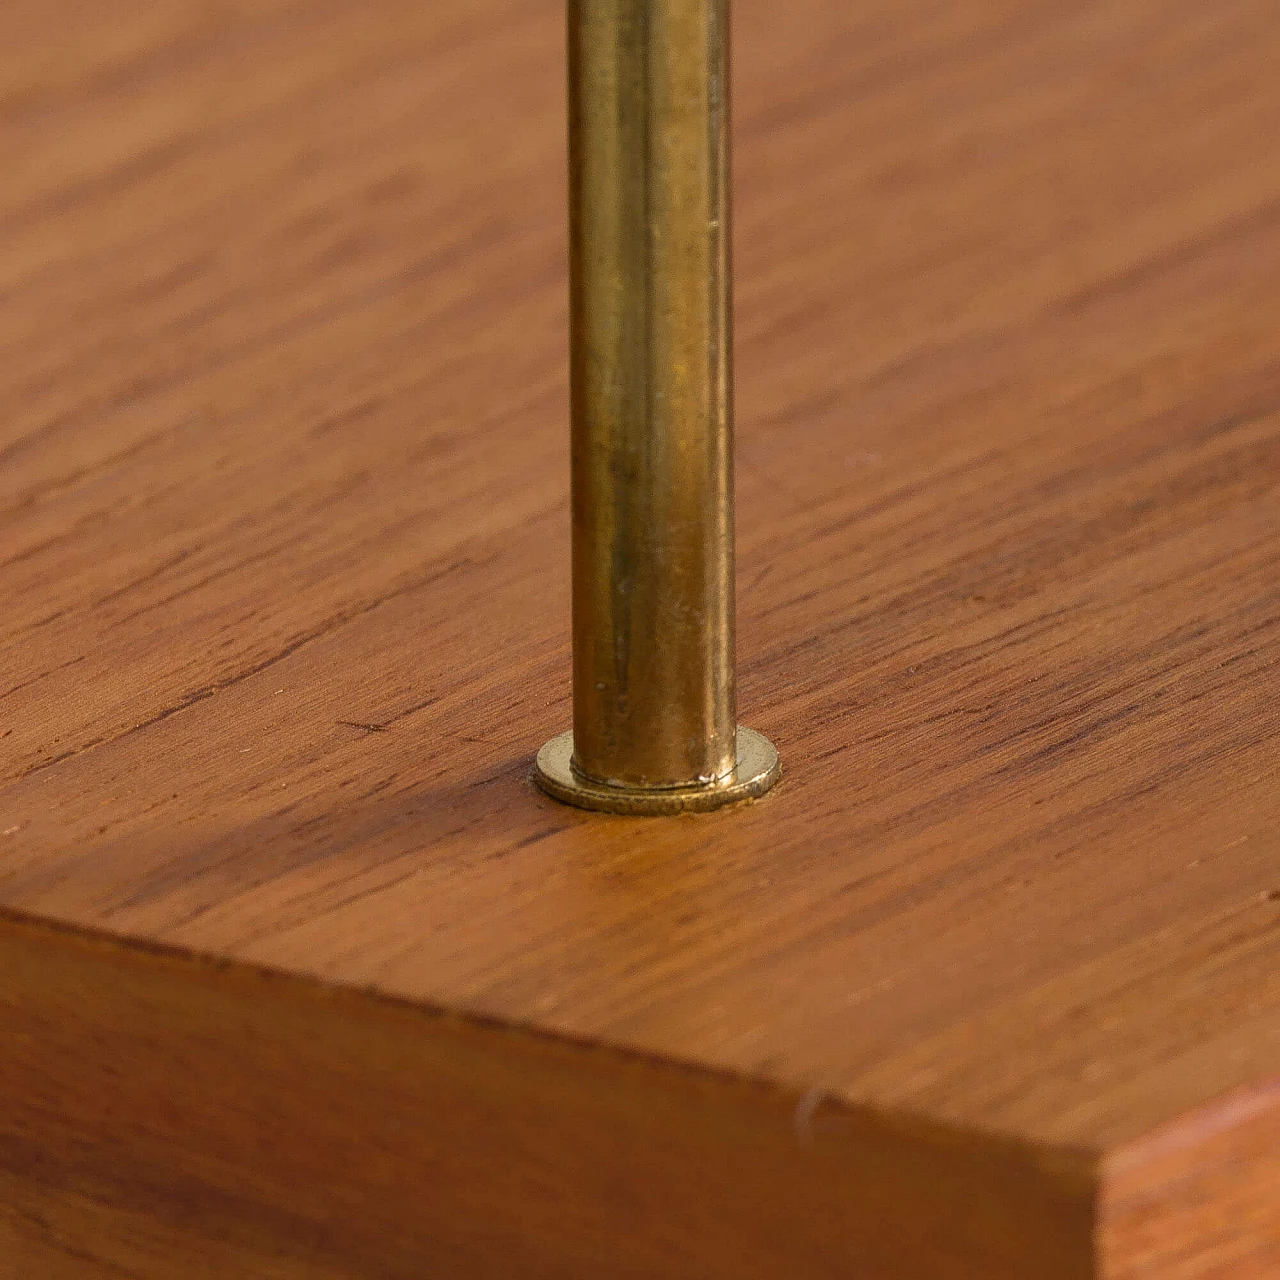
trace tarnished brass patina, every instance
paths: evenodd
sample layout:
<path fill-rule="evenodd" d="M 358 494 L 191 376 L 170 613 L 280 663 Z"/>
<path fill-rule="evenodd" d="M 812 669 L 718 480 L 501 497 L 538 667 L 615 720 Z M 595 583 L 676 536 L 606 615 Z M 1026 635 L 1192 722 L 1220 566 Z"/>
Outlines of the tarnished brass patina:
<path fill-rule="evenodd" d="M 703 809 L 762 794 L 778 778 L 777 754 L 764 738 L 737 729 L 734 663 L 734 528 L 732 466 L 732 331 L 727 0 L 569 0 L 569 78 L 573 581 L 573 730 L 540 752 L 535 778 L 552 796 L 587 807 L 633 813 Z"/>

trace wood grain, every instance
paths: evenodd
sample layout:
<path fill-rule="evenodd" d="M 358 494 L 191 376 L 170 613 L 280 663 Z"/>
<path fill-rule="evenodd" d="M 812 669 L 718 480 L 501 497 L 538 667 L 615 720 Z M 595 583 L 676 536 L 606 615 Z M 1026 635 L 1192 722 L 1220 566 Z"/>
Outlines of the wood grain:
<path fill-rule="evenodd" d="M 89 1260 L 104 1275 L 420 1277 L 426 1275 L 581 1277 L 844 1275 L 855 1257 L 873 1274 L 948 1274 L 979 1279 L 1023 1275 L 1044 1248 L 1047 1280 L 1086 1274 L 1091 1203 L 1090 1161 L 1076 1152 L 1042 1153 L 996 1137 L 960 1143 L 940 1127 L 820 1106 L 738 1077 L 714 1075 L 262 973 L 194 964 L 164 953 L 135 953 L 11 920 L 0 941 L 5 970 L 22 994 L 5 1012 L 18 1049 L 4 1061 L 4 1093 L 22 1099 L 29 1130 L 6 1124 L 0 1186 L 20 1276 L 41 1275 L 47 1258 Z"/>
<path fill-rule="evenodd" d="M 1277 1187 L 1280 1183 L 1280 1089 L 1273 1087 L 1247 1090 L 1173 1123 L 1109 1157 L 1103 1172 L 1106 1195 L 1101 1207 L 1098 1236 L 1105 1275 L 1121 1278 L 1151 1276 L 1172 1280 L 1265 1276 L 1280 1272 L 1280 1216 L 1276 1212 Z"/>
<path fill-rule="evenodd" d="M 603 818 L 558 808 L 526 785 L 532 750 L 569 722 L 562 14 L 553 0 L 463 0 L 448 6 L 170 0 L 102 7 L 59 0 L 0 8 L 0 653 L 0 947 L 48 959 L 6 962 L 0 1017 L 62 1071 L 36 1101 L 37 1071 L 6 1057 L 4 1200 L 50 1228 L 14 1229 L 41 1275 L 196 1275 L 204 1228 L 250 1253 L 208 1253 L 207 1274 L 419 1274 L 434 1232 L 473 1230 L 482 1204 L 531 1274 L 599 1275 L 599 1249 L 635 1251 L 635 1274 L 844 1275 L 923 1277 L 1071 1275 L 1237 1280 L 1274 1266 L 1280 1204 L 1268 1099 L 1280 1074 L 1280 508 L 1280 93 L 1280 16 L 1264 1 L 739 2 L 736 18 L 740 636 L 743 718 L 779 743 L 789 776 L 773 798 L 736 812 L 670 822 Z M 396 1198 L 359 1169 L 271 1217 L 261 1133 L 277 1133 L 276 1187 L 311 1139 L 302 1118 L 261 1129 L 292 1080 L 320 1108 L 341 1072 L 381 1071 L 360 1030 L 391 1018 L 382 1097 L 437 1060 L 453 1085 L 423 1083 L 389 1170 L 447 1169 L 472 1200 Z M 616 1088 L 593 1045 L 628 1078 L 616 1148 L 648 1173 L 623 1189 L 569 1148 L 558 1113 Z M 797 1132 L 748 1161 L 739 1143 L 819 1104 L 845 1120 L 818 1193 Z M 671 1236 L 652 1233 L 705 1160 L 669 1135 L 682 1124 L 728 1145 L 721 1188 Z M 1019 1161 L 973 1247 L 952 1196 L 994 1145 Z M 503 1081 L 547 1051 L 557 1100 L 526 1125 L 501 1104 Z M 838 1223 L 897 1159 L 918 1170 L 877 1218 Z M 374 1103 L 325 1129 L 342 1161 L 383 1132 Z M 544 1194 L 573 1208 L 583 1249 L 526 1226 Z M 258 1098 L 219 1146 L 213 1131 L 224 1070 Z M 89 1103 L 112 1078 L 136 1154 L 112 1173 L 118 1136 Z M 177 1218 L 165 1169 L 222 1198 L 212 1217 Z M 179 1005 L 149 1046 L 113 1048 L 108 1029 Z M 651 1151 L 627 1107 L 661 1109 L 669 1081 L 687 1081 Z M 459 1015 L 494 1074 L 456 1085 L 463 1053 Z M 1070 1245 L 1036 1247 L 1023 1222 L 1070 1222 Z M 325 1215 L 384 1212 L 388 1229 L 313 1227 Z M 126 941 L 124 950 L 23 923 L 32 916 Z M 498 1274 L 480 1247 L 450 1255 L 457 1274 Z M 198 1043 L 212 1066 L 186 1094 L 175 1084 Z M 939 1135 L 936 1160 L 877 1133 Z M 750 1223 L 767 1198 L 780 1197 L 768 1249 Z M 932 1255 L 889 1247 L 909 1220 Z M 553 1190 L 538 1182 L 541 1160 L 567 1161 Z M 93 1264 L 87 1240 L 132 1240 Z M 458 1154 L 463 1134 L 484 1155 L 484 1176 Z M 215 983 L 194 956 L 233 963 Z"/>

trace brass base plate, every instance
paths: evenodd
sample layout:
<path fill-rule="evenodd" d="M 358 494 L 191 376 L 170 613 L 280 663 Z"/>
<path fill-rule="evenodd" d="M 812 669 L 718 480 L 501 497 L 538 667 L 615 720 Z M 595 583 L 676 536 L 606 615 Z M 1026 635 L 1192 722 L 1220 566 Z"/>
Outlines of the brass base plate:
<path fill-rule="evenodd" d="M 572 766 L 573 733 L 565 732 L 546 743 L 538 753 L 532 773 L 533 782 L 554 799 L 582 808 L 628 815 L 665 815 L 706 811 L 758 798 L 766 793 L 782 776 L 777 750 L 767 738 L 750 728 L 737 728 L 737 766 L 735 778 L 714 784 L 668 788 L 619 787 L 583 778 Z"/>

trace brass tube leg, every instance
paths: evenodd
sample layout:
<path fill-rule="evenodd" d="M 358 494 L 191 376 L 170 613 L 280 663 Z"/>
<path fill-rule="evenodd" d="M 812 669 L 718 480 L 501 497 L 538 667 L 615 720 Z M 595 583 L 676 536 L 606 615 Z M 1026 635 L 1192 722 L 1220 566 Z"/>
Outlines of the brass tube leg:
<path fill-rule="evenodd" d="M 759 735 L 737 727 L 734 664 L 734 552 L 732 454 L 732 335 L 727 0 L 569 0 L 569 94 L 573 561 L 573 732 L 555 739 L 540 752 L 534 778 L 551 794 L 570 803 L 622 812 L 672 812 L 708 808 L 762 794 L 778 778 L 777 752 Z"/>

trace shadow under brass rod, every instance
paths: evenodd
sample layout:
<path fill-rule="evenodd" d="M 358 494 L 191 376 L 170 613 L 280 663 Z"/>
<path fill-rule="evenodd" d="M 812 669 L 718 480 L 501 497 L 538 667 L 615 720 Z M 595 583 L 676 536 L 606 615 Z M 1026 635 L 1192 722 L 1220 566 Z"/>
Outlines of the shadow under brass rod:
<path fill-rule="evenodd" d="M 734 527 L 732 461 L 732 314 L 729 140 L 728 0 L 568 0 L 569 98 L 573 648 L 573 731 L 549 742 L 539 755 L 534 777 L 554 797 L 586 807 L 634 813 L 706 809 L 762 794 L 778 778 L 777 754 L 763 737 L 737 726 L 734 660 Z"/>

